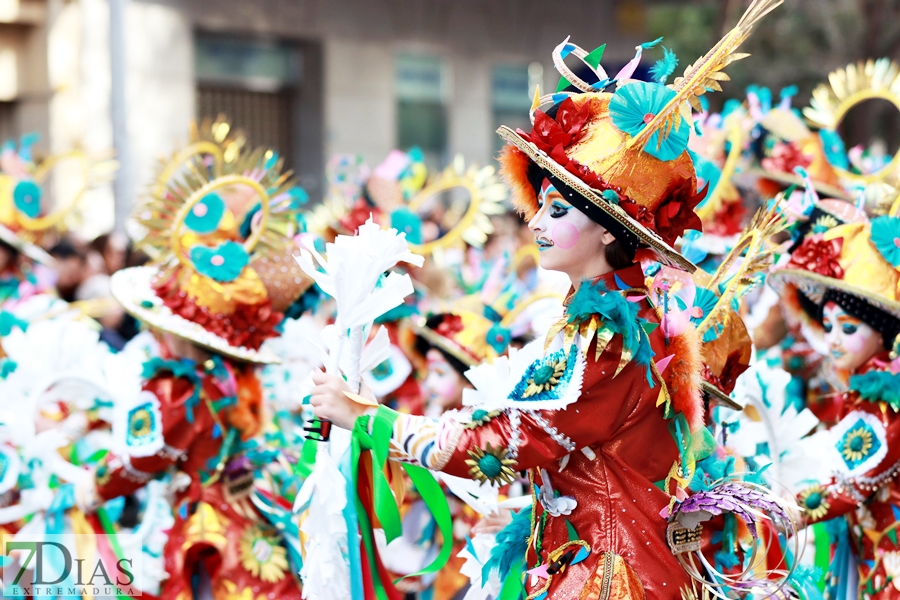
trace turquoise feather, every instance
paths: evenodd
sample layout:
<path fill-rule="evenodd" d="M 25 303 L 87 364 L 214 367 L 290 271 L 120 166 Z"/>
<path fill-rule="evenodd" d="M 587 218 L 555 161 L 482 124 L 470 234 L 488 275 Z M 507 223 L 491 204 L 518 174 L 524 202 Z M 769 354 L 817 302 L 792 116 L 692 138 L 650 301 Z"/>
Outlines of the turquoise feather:
<path fill-rule="evenodd" d="M 674 52 L 667 48 L 663 48 L 664 56 L 651 67 L 649 73 L 654 81 L 664 84 L 669 76 L 672 74 L 679 63 L 678 59 Z"/>
<path fill-rule="evenodd" d="M 900 374 L 896 375 L 886 371 L 871 371 L 861 375 L 854 375 L 850 377 L 849 385 L 850 389 L 858 392 L 862 399 L 872 402 L 882 401 L 887 403 L 896 411 L 900 410 Z"/>
<path fill-rule="evenodd" d="M 518 513 L 514 513 L 512 521 L 496 534 L 496 545 L 492 548 L 490 559 L 485 563 L 482 573 L 482 581 L 486 582 L 489 578 L 491 572 L 497 572 L 502 582 L 515 566 L 524 563 L 528 545 L 528 540 L 531 534 L 531 507 L 526 507 Z"/>
<path fill-rule="evenodd" d="M 622 294 L 611 292 L 602 280 L 594 284 L 585 279 L 573 295 L 567 309 L 567 318 L 569 323 L 579 323 L 587 320 L 596 314 L 612 331 L 623 336 L 623 346 L 633 355 L 633 360 L 645 367 L 648 379 L 652 384 L 650 373 L 650 365 L 653 355 L 647 336 L 643 332 L 641 321 L 638 317 L 639 303 L 629 302 Z"/>

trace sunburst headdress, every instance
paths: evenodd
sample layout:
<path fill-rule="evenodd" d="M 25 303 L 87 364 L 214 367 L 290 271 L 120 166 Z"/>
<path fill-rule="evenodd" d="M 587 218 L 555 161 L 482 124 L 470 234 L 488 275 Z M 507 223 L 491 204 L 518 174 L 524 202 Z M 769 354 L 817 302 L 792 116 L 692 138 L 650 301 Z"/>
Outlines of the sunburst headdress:
<path fill-rule="evenodd" d="M 220 115 L 214 120 L 206 117 L 199 125 L 195 122 L 190 123 L 188 143 L 174 152 L 171 156 L 159 160 L 156 170 L 156 175 L 147 193 L 134 212 L 134 218 L 128 223 L 130 236 L 136 240 L 140 249 L 153 259 L 156 259 L 157 246 L 147 236 L 149 230 L 142 224 L 153 221 L 162 215 L 154 214 L 154 210 L 166 209 L 165 205 L 158 203 L 155 199 L 166 195 L 168 186 L 183 176 L 188 171 L 193 168 L 205 167 L 209 173 L 224 173 L 226 165 L 236 161 L 246 143 L 246 139 L 242 131 L 233 129 L 224 115 Z"/>
<path fill-rule="evenodd" d="M 0 150 L 0 239 L 33 260 L 47 264 L 54 262 L 39 245 L 46 234 L 52 231 L 60 232 L 77 224 L 79 203 L 90 190 L 110 179 L 118 166 L 109 153 L 94 155 L 77 148 L 65 153 L 52 155 L 36 163 L 32 157 L 31 146 L 37 139 L 36 135 L 24 136 L 18 150 L 13 142 L 7 142 Z"/>
<path fill-rule="evenodd" d="M 673 248 L 676 240 L 686 230 L 702 226 L 693 209 L 705 196 L 697 190 L 694 166 L 686 149 L 693 125 L 691 108 L 701 109 L 699 97 L 711 90 L 721 90 L 720 82 L 730 79 L 723 69 L 746 54 L 736 52 L 754 26 L 783 0 L 755 0 L 733 30 L 668 86 L 664 84 L 678 63 L 668 50 L 660 66 L 654 68 L 654 81 L 636 81 L 632 77 L 644 50 L 657 44 L 660 40 L 639 46 L 634 60 L 612 77 L 599 65 L 603 47 L 589 53 L 566 40 L 554 50 L 554 63 L 563 78 L 556 93 L 544 96 L 536 92 L 532 108 L 533 126 L 530 133 L 502 127 L 497 132 L 507 143 L 501 158 L 503 172 L 516 195 L 514 202 L 529 219 L 537 210 L 535 169 L 557 187 L 576 208 L 611 231 L 629 249 L 649 248 L 657 261 L 693 272 L 696 267 Z M 585 63 L 577 74 L 564 63 L 569 55 Z M 613 95 L 602 91 L 614 83 L 618 86 Z M 548 103 L 554 105 L 546 112 L 538 109 Z"/>
<path fill-rule="evenodd" d="M 900 149 L 895 153 L 888 163 L 868 173 L 855 167 L 837 131 L 839 126 L 850 110 L 869 100 L 876 99 L 886 100 L 900 111 L 900 65 L 887 57 L 851 64 L 830 74 L 826 83 L 822 83 L 814 90 L 810 105 L 802 112 L 809 122 L 820 129 L 819 134 L 835 146 L 828 156 L 840 178 L 849 186 L 855 188 L 866 196 L 870 210 L 875 214 L 890 214 L 892 205 L 900 199 Z"/>
<path fill-rule="evenodd" d="M 227 356 L 246 361 L 262 363 L 277 362 L 276 355 L 259 348 L 265 339 L 276 336 L 284 312 L 311 283 L 292 258 L 298 250 L 293 237 L 300 232 L 299 210 L 308 197 L 281 170 L 282 159 L 272 150 L 258 149 L 240 151 L 229 161 L 206 160 L 206 153 L 198 153 L 181 164 L 181 173 L 163 185 L 155 185 L 137 220 L 147 233 L 139 243 L 155 257 L 152 266 L 123 270 L 112 276 L 112 293 L 134 317 Z"/>
<path fill-rule="evenodd" d="M 494 229 L 489 217 L 504 212 L 502 203 L 507 197 L 507 191 L 492 166 L 467 165 L 462 155 L 457 155 L 446 169 L 430 174 L 418 149 L 408 152 L 392 151 L 382 163 L 371 170 L 357 157 L 341 155 L 333 158 L 328 167 L 329 191 L 324 202 L 312 215 L 310 228 L 319 231 L 331 229 L 339 233 L 350 234 L 372 214 L 379 223 L 405 233 L 412 251 L 425 257 L 453 247 L 465 246 L 482 247 Z"/>

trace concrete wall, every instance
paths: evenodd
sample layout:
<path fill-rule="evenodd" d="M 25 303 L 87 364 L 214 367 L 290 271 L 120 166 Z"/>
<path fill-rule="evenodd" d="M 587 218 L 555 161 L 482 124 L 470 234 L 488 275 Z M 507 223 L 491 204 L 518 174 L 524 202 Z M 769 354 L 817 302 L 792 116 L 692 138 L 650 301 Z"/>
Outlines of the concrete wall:
<path fill-rule="evenodd" d="M 617 24 L 614 0 L 457 0 L 450 1 L 419 0 L 216 0 L 166 0 L 169 6 L 176 7 L 195 28 L 210 32 L 252 34 L 320 43 L 323 49 L 324 133 L 321 150 L 324 157 L 339 153 L 361 154 L 369 164 L 377 164 L 396 144 L 396 101 L 394 95 L 394 53 L 418 49 L 442 56 L 447 62 L 451 84 L 448 107 L 449 151 L 483 163 L 490 161 L 494 145 L 490 90 L 491 64 L 543 62 L 546 79 L 544 89 L 556 85 L 550 57 L 552 49 L 570 34 L 573 41 L 589 49 L 607 42 L 606 60 L 623 63 L 633 55 L 635 45 L 642 40 L 634 32 L 626 33 Z M 616 4 L 635 4 L 616 0 Z"/>
<path fill-rule="evenodd" d="M 186 142 L 189 122 L 195 115 L 195 78 L 193 70 L 193 36 L 196 31 L 282 38 L 299 43 L 305 59 L 295 135 L 301 180 L 315 196 L 322 188 L 321 175 L 326 157 L 336 153 L 361 154 L 371 166 L 378 163 L 395 145 L 397 129 L 394 58 L 399 51 L 422 50 L 442 56 L 448 69 L 448 142 L 450 154 L 461 152 L 470 160 L 489 163 L 494 145 L 491 100 L 491 65 L 543 63 L 546 89 L 556 85 L 549 53 L 566 37 L 588 49 L 607 42 L 606 62 L 627 62 L 641 37 L 618 26 L 615 6 L 640 4 L 640 0 L 258 0 L 131 0 L 125 12 L 127 123 L 129 136 L 130 196 L 137 197 L 149 184 L 159 161 Z M 33 26 L 18 44 L 26 49 L 18 65 L 22 74 L 15 115 L 20 132 L 36 130 L 46 134 L 43 150 L 63 151 L 80 142 L 88 151 L 112 147 L 108 0 L 27 0 L 44 8 L 46 21 Z M 111 227 L 112 187 L 100 187 L 92 199 L 84 235 L 93 235 Z"/>

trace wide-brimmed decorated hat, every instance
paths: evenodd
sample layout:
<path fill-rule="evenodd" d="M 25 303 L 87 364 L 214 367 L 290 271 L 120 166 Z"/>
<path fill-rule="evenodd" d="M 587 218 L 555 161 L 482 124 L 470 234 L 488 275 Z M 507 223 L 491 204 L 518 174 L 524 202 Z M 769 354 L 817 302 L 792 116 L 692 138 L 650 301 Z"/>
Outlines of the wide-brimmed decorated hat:
<path fill-rule="evenodd" d="M 314 209 L 310 218 L 310 228 L 324 235 L 328 232 L 351 235 L 371 216 L 380 224 L 405 233 L 412 251 L 423 256 L 433 255 L 454 247 L 482 247 L 494 229 L 489 216 L 504 213 L 503 201 L 507 198 L 508 190 L 499 179 L 494 167 L 468 164 L 460 154 L 442 171 L 428 170 L 421 151 L 414 148 L 408 152 L 392 150 L 381 164 L 370 170 L 360 157 L 344 155 L 333 156 L 327 167 L 328 192 L 322 204 Z"/>
<path fill-rule="evenodd" d="M 261 149 L 240 152 L 232 161 L 208 161 L 198 156 L 182 164 L 182 175 L 172 179 L 164 186 L 154 186 L 145 204 L 138 208 L 138 222 L 148 231 L 138 247 L 153 249 L 154 264 L 117 272 L 110 281 L 113 295 L 129 313 L 151 326 L 174 334 L 205 348 L 236 359 L 256 363 L 278 362 L 278 356 L 261 346 L 265 340 L 278 335 L 277 328 L 287 310 L 312 283 L 302 272 L 292 256 L 299 251 L 294 238 L 300 231 L 299 210 L 307 196 L 281 172 L 281 160 L 275 151 Z"/>
<path fill-rule="evenodd" d="M 0 151 L 0 240 L 34 261 L 51 266 L 54 261 L 40 246 L 48 232 L 61 232 L 73 224 L 79 202 L 92 188 L 110 179 L 118 164 L 107 156 L 92 156 L 80 149 L 48 157 L 38 162 L 34 160 L 31 146 L 38 140 L 36 135 L 24 136 L 18 147 L 12 142 L 5 143 Z"/>
<path fill-rule="evenodd" d="M 756 163 L 745 171 L 756 184 L 759 191 L 766 199 L 791 186 L 801 186 L 810 181 L 819 195 L 826 198 L 851 199 L 850 192 L 844 187 L 832 161 L 842 153 L 842 148 L 836 147 L 834 137 L 824 136 L 811 130 L 800 115 L 791 106 L 791 99 L 796 90 L 795 86 L 782 90 L 780 103 L 772 107 L 771 94 L 766 88 L 752 87 L 748 92 L 749 112 L 755 123 L 752 146 Z"/>
<path fill-rule="evenodd" d="M 770 280 L 777 291 L 785 295 L 796 293 L 801 300 L 800 306 L 820 307 L 828 290 L 837 290 L 855 297 L 895 318 L 900 319 L 900 234 L 900 217 L 885 215 L 868 222 L 850 223 L 831 228 L 823 233 L 810 235 L 793 251 L 786 265 L 771 274 Z"/>
<path fill-rule="evenodd" d="M 528 132 L 502 127 L 497 132 L 507 143 L 501 156 L 502 172 L 514 191 L 514 202 L 527 219 L 537 211 L 536 189 L 544 177 L 563 189 L 568 202 L 608 229 L 629 249 L 648 248 L 660 262 L 690 271 L 696 267 L 673 248 L 676 240 L 686 230 L 702 227 L 694 209 L 706 194 L 697 188 L 696 172 L 687 147 L 692 128 L 691 108 L 700 109 L 699 97 L 710 90 L 721 90 L 720 82 L 729 79 L 723 69 L 732 62 L 748 55 L 735 52 L 761 18 L 780 4 L 780 0 L 755 0 L 736 26 L 703 57 L 690 66 L 670 86 L 664 84 L 679 62 L 669 50 L 651 71 L 652 82 L 632 79 L 643 50 L 654 46 L 659 40 L 638 47 L 635 58 L 615 75 L 609 75 L 600 65 L 604 46 L 589 53 L 566 40 L 553 51 L 554 64 L 562 77 L 556 92 L 542 97 L 537 90 L 532 107 L 532 130 Z M 577 69 L 570 68 L 565 59 L 581 61 Z M 615 83 L 615 94 L 603 91 Z M 544 105 L 552 105 L 546 112 L 539 109 Z"/>

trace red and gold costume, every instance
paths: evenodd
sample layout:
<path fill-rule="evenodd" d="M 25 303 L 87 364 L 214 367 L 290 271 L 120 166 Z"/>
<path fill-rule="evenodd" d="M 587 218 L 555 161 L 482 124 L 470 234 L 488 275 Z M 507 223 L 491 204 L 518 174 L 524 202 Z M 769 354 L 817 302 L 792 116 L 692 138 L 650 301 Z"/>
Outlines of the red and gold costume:
<path fill-rule="evenodd" d="M 165 567 L 169 577 L 162 585 L 160 598 L 193 599 L 192 578 L 201 566 L 210 575 L 212 591 L 215 598 L 252 598 L 301 598 L 299 581 L 289 567 L 285 549 L 279 546 L 276 530 L 252 506 L 241 488 L 241 481 L 232 481 L 225 472 L 231 457 L 228 449 L 257 433 L 260 427 L 262 389 L 251 367 L 224 367 L 234 374 L 237 385 L 237 398 L 229 403 L 227 386 L 206 367 L 194 367 L 191 377 L 175 375 L 170 369 L 193 369 L 174 360 L 175 366 L 162 365 L 159 371 L 142 388 L 158 400 L 164 445 L 157 453 L 142 457 L 109 455 L 96 474 L 96 492 L 102 500 L 131 494 L 156 475 L 173 468 L 190 479 L 188 484 L 175 493 L 175 521 L 165 549 Z M 224 399 L 227 407 L 215 410 Z"/>
<path fill-rule="evenodd" d="M 790 262 L 772 275 L 783 292 L 803 297 L 807 304 L 821 307 L 831 301 L 868 324 L 894 350 L 875 353 L 847 377 L 848 389 L 835 399 L 836 423 L 826 432 L 829 455 L 817 457 L 834 469 L 830 480 L 814 482 L 799 494 L 799 501 L 811 523 L 846 516 L 849 526 L 851 550 L 859 560 L 859 598 L 900 598 L 900 589 L 892 583 L 900 574 L 900 551 L 896 531 L 900 509 L 900 487 L 896 478 L 900 468 L 900 364 L 896 362 L 900 327 L 900 271 L 893 265 L 900 264 L 894 239 L 900 235 L 900 217 L 886 215 L 869 222 L 842 225 L 809 237 L 792 253 Z"/>
<path fill-rule="evenodd" d="M 278 356 L 262 342 L 279 334 L 276 327 L 310 283 L 293 259 L 299 207 L 306 194 L 281 174 L 278 156 L 260 149 L 242 152 L 235 140 L 218 135 L 215 143 L 200 136 L 161 172 L 147 204 L 140 210 L 149 233 L 140 243 L 155 260 L 155 265 L 120 270 L 111 279 L 112 294 L 126 310 L 159 334 L 162 356 L 144 363 L 143 392 L 118 408 L 112 434 L 119 442 L 96 472 L 93 482 L 75 491 L 80 505 L 90 510 L 109 499 L 129 494 L 163 473 L 171 475 L 175 520 L 165 547 L 165 567 L 168 577 L 161 583 L 160 597 L 181 600 L 201 595 L 221 599 L 300 599 L 299 552 L 297 526 L 289 519 L 291 504 L 270 475 L 279 464 L 277 452 L 267 447 L 262 432 L 267 418 L 258 366 L 279 361 Z"/>
<path fill-rule="evenodd" d="M 665 542 L 666 521 L 658 513 L 669 504 L 670 496 L 656 484 L 664 482 L 680 456 L 659 400 L 665 388 L 672 393 L 672 409 L 684 413 L 692 422 L 703 421 L 696 380 L 698 347 L 680 338 L 667 343 L 658 327 L 648 336 L 650 348 L 658 357 L 678 352 L 662 379 L 654 368 L 623 356 L 623 336 L 613 334 L 597 358 L 597 338 L 582 352 L 573 347 L 564 362 L 581 362 L 581 387 L 576 401 L 561 409 L 531 409 L 527 396 L 500 410 L 476 407 L 447 415 L 438 420 L 400 415 L 395 423 L 391 449 L 393 459 L 413 462 L 457 476 L 501 481 L 513 471 L 528 471 L 531 481 L 542 489 L 574 500 L 576 506 L 563 517 L 550 515 L 556 508 L 542 505 L 539 492 L 533 494 L 533 524 L 527 558 L 528 568 L 552 568 L 555 562 L 565 567 L 556 574 L 536 574 L 525 584 L 531 598 L 546 593 L 555 598 L 594 597 L 611 588 L 622 598 L 668 598 L 690 583 L 687 576 Z M 629 286 L 629 297 L 639 308 L 636 316 L 652 325 L 660 321 L 645 295 L 642 270 L 637 265 L 599 277 L 597 285 L 612 286 L 617 278 Z M 563 351 L 548 354 L 555 358 L 557 371 Z M 572 377 L 578 378 L 579 365 L 574 365 Z M 624 295 L 624 290 L 597 293 Z"/>

